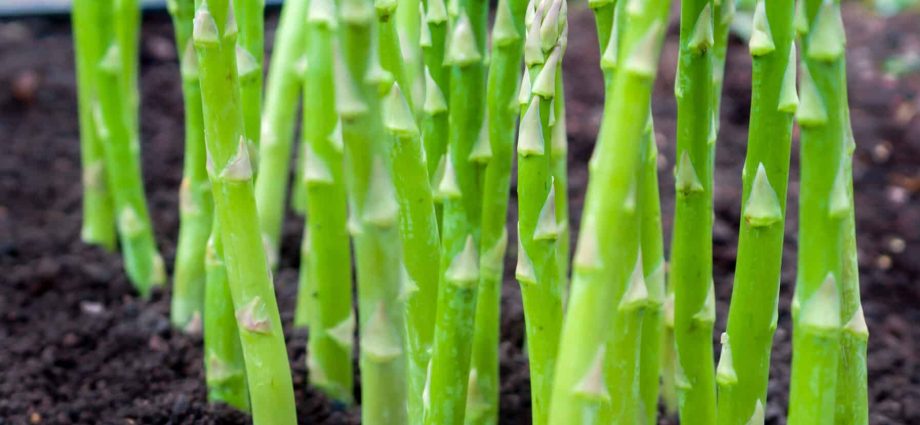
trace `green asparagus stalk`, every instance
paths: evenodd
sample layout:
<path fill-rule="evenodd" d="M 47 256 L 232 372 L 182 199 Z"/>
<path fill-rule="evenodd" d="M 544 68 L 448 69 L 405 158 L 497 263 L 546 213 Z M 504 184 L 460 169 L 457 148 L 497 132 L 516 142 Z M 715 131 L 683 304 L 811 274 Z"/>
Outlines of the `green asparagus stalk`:
<path fill-rule="evenodd" d="M 440 270 L 440 245 L 439 228 L 425 156 L 413 110 L 412 93 L 404 94 L 402 87 L 414 87 L 417 74 L 414 69 L 420 63 L 412 63 L 407 55 L 415 54 L 412 40 L 414 17 L 400 10 L 404 7 L 414 9 L 418 15 L 418 7 L 402 1 L 396 10 L 382 8 L 378 1 L 378 11 L 382 67 L 397 79 L 384 104 L 384 123 L 393 140 L 393 146 L 390 151 L 396 195 L 400 208 L 400 229 L 406 283 L 402 296 L 406 304 L 406 340 L 409 358 L 407 373 L 408 385 L 408 417 L 410 423 L 421 424 L 424 420 L 424 405 L 423 396 L 434 337 L 434 326 Z M 392 19 L 391 13 L 397 13 L 396 19 Z M 389 2 L 390 7 L 397 6 Z"/>
<path fill-rule="evenodd" d="M 562 286 L 559 282 L 556 243 L 559 233 L 556 209 L 552 147 L 552 121 L 556 112 L 553 106 L 556 84 L 563 53 L 567 28 L 562 12 L 565 2 L 561 0 L 536 2 L 533 19 L 529 24 L 525 41 L 524 59 L 531 78 L 531 95 L 522 115 L 518 146 L 518 226 L 519 244 L 516 277 L 520 284 L 524 308 L 531 381 L 531 396 L 534 424 L 548 424 L 552 383 L 562 318 Z"/>
<path fill-rule="evenodd" d="M 670 277 L 675 297 L 675 339 L 677 350 L 677 385 L 680 402 L 679 411 L 681 423 L 714 424 L 716 420 L 715 379 L 711 340 L 715 314 L 712 281 L 712 162 L 713 82 L 712 78 L 713 18 L 713 2 L 709 0 L 694 0 L 682 3 L 678 82 L 675 92 L 678 104 L 678 116 L 676 182 L 676 199 L 672 245 L 672 265 Z"/>
<path fill-rule="evenodd" d="M 422 12 L 423 6 L 421 0 L 398 0 L 398 6 L 396 10 L 396 24 L 400 45 L 400 55 L 405 66 L 406 78 L 412 84 L 404 88 L 411 105 L 421 105 L 424 100 L 424 66 L 422 54 L 421 40 Z M 421 118 L 421 109 L 415 107 L 414 111 L 416 118 Z"/>
<path fill-rule="evenodd" d="M 868 390 L 867 353 L 868 331 L 861 305 L 859 286 L 859 275 L 855 225 L 855 213 L 853 191 L 852 164 L 855 141 L 852 135 L 852 128 L 848 120 L 847 126 L 849 143 L 845 155 L 845 177 L 848 187 L 850 210 L 844 225 L 844 239 L 841 277 L 841 320 L 844 325 L 841 335 L 841 349 L 838 370 L 837 408 L 835 416 L 840 423 L 856 425 L 868 425 Z"/>
<path fill-rule="evenodd" d="M 640 357 L 640 391 L 642 406 L 645 410 L 645 424 L 657 424 L 658 405 L 661 369 L 661 348 L 664 327 L 665 275 L 665 265 L 658 180 L 658 154 L 653 125 L 650 117 L 642 142 L 642 154 L 639 181 L 640 239 L 643 272 L 648 292 L 648 302 L 642 324 L 642 337 Z"/>
<path fill-rule="evenodd" d="M 712 56 L 713 120 L 711 138 L 717 138 L 720 126 L 721 99 L 723 91 L 724 74 L 727 51 L 729 30 L 735 14 L 735 0 L 713 0 L 713 37 Z M 715 142 L 712 146 L 713 162 L 715 155 Z"/>
<path fill-rule="evenodd" d="M 285 208 L 285 198 L 288 186 L 297 104 L 300 98 L 303 70 L 300 64 L 304 54 L 305 30 L 304 20 L 307 14 L 308 0 L 291 0 L 284 3 L 275 37 L 274 49 L 267 79 L 259 152 L 259 177 L 256 181 L 256 199 L 265 246 L 270 247 L 273 259 L 278 257 L 281 231 Z"/>
<path fill-rule="evenodd" d="M 479 161 L 481 149 L 475 149 L 483 139 L 478 136 L 484 125 L 486 68 L 483 63 L 486 44 L 487 2 L 476 0 L 457 2 L 444 61 L 451 66 L 448 147 L 444 169 L 436 189 L 443 201 L 443 217 L 441 258 L 442 278 L 438 288 L 438 301 L 433 352 L 427 393 L 425 423 L 431 425 L 459 425 L 464 423 L 470 376 L 470 365 L 479 280 L 479 249 L 481 245 L 482 184 L 483 166 Z"/>
<path fill-rule="evenodd" d="M 793 115 L 798 105 L 796 89 L 796 58 L 793 22 L 795 5 L 793 0 L 761 1 L 756 5 L 749 49 L 753 58 L 752 99 L 748 147 L 743 176 L 742 215 L 735 279 L 726 332 L 723 336 L 722 352 L 717 370 L 717 381 L 719 389 L 718 424 L 746 424 L 754 417 L 762 414 L 766 401 L 772 343 L 776 322 L 783 247 L 787 183 L 788 179 Z"/>
<path fill-rule="evenodd" d="M 131 110 L 127 102 L 131 95 L 125 92 L 127 74 L 123 72 L 122 54 L 131 48 L 123 47 L 117 34 L 127 29 L 117 30 L 111 34 L 103 36 L 103 45 L 109 46 L 98 65 L 98 76 L 97 83 L 98 97 L 94 112 L 96 129 L 104 145 L 108 185 L 111 189 L 117 214 L 117 225 L 128 277 L 143 296 L 148 296 L 152 288 L 165 282 L 165 270 L 162 258 L 157 249 L 149 216 L 144 192 L 137 139 L 132 134 Z M 121 8 L 129 5 L 117 2 L 115 8 L 102 11 L 101 28 L 106 28 L 106 22 L 123 14 Z M 117 22 L 114 26 L 126 26 Z"/>
<path fill-rule="evenodd" d="M 239 29 L 239 34 L 237 38 L 237 64 L 239 71 L 240 96 L 243 115 L 243 134 L 251 145 L 250 149 L 254 149 L 259 145 L 261 136 L 262 88 L 263 80 L 262 65 L 264 61 L 264 0 L 231 0 Z"/>
<path fill-rule="evenodd" d="M 447 10 L 444 0 L 425 0 L 425 12 L 420 34 L 420 43 L 422 47 L 424 64 L 425 97 L 422 109 L 421 130 L 432 187 L 437 187 L 443 175 L 448 137 L 448 102 L 450 94 L 450 68 L 444 65 L 444 60 L 447 31 Z M 440 221 L 441 200 L 438 196 L 436 206 Z"/>
<path fill-rule="evenodd" d="M 801 101 L 796 118 L 801 128 L 801 172 L 798 275 L 793 304 L 794 335 L 789 414 L 789 424 L 825 424 L 840 423 L 835 419 L 839 358 L 841 354 L 841 302 L 844 253 L 847 249 L 844 227 L 853 208 L 848 180 L 846 150 L 851 141 L 845 91 L 845 38 L 838 1 L 808 0 L 804 5 L 802 20 L 806 25 L 802 32 L 802 59 L 800 90 Z"/>
<path fill-rule="evenodd" d="M 211 230 L 213 203 L 206 168 L 206 158 L 200 89 L 198 81 L 197 57 L 191 40 L 194 11 L 194 0 L 175 0 L 167 4 L 172 17 L 180 60 L 183 96 L 185 108 L 185 145 L 182 183 L 179 190 L 180 208 L 180 228 L 177 242 L 171 312 L 171 321 L 175 327 L 191 332 L 200 331 L 202 322 L 205 293 L 205 251 Z"/>
<path fill-rule="evenodd" d="M 385 125 L 394 139 L 391 155 L 396 196 L 400 206 L 400 229 L 403 245 L 403 258 L 407 282 L 402 295 L 406 300 L 408 363 L 408 401 L 410 423 L 423 423 L 424 404 L 422 399 L 434 336 L 434 323 L 439 279 L 440 247 L 437 219 L 419 131 L 410 108 L 398 84 L 394 84 L 385 104 Z"/>
<path fill-rule="evenodd" d="M 244 358 L 227 277 L 227 269 L 223 261 L 223 256 L 219 233 L 219 224 L 215 221 L 215 232 L 207 243 L 205 262 L 206 276 L 205 298 L 208 306 L 204 311 L 204 344 L 206 379 L 208 387 L 208 399 L 212 402 L 222 402 L 245 412 L 249 412 L 249 399 Z"/>
<path fill-rule="evenodd" d="M 124 95 L 122 99 L 127 116 L 128 124 L 132 142 L 135 146 L 139 146 L 139 113 L 140 101 L 138 88 L 139 84 L 139 49 L 141 17 L 140 4 L 138 0 L 115 0 L 113 9 L 115 38 L 121 50 L 120 79 Z"/>
<path fill-rule="evenodd" d="M 521 66 L 523 55 L 524 18 L 527 5 L 527 0 L 503 0 L 498 3 L 492 31 L 492 55 L 487 80 L 487 131 L 478 142 L 489 149 L 480 156 L 485 162 L 482 209 L 480 275 L 471 365 L 471 374 L 465 418 L 465 424 L 495 425 L 498 420 L 499 390 L 499 334 L 501 293 L 508 234 L 506 228 L 516 123 L 519 113 L 516 88 L 521 77 Z"/>
<path fill-rule="evenodd" d="M 246 364 L 246 371 L 254 424 L 293 424 L 296 420 L 290 371 L 279 314 L 265 251 L 261 241 L 252 182 L 253 171 L 247 144 L 243 131 L 243 117 L 237 68 L 237 23 L 229 0 L 202 0 L 198 6 L 194 22 L 193 37 L 199 61 L 206 140 L 209 162 L 209 175 L 214 193 L 215 209 L 221 225 L 220 234 L 237 323 Z"/>
<path fill-rule="evenodd" d="M 306 228 L 304 239 L 306 247 L 301 258 L 301 278 L 309 281 L 311 291 L 304 291 L 309 303 L 298 303 L 298 315 L 305 309 L 309 318 L 310 329 L 308 366 L 311 383 L 337 401 L 348 404 L 353 402 L 353 378 L 352 355 L 356 322 L 352 305 L 352 278 L 350 244 L 347 229 L 347 196 L 344 182 L 343 159 L 343 146 L 335 134 L 338 118 L 334 108 L 328 107 L 335 104 L 333 58 L 337 24 L 334 3 L 330 0 L 311 0 L 306 17 L 308 66 L 304 78 L 304 106 L 303 115 L 305 147 L 304 180 L 309 199 Z"/>
<path fill-rule="evenodd" d="M 105 164 L 103 143 L 93 118 L 93 108 L 98 96 L 98 90 L 96 86 L 97 66 L 102 57 L 103 51 L 100 15 L 100 2 L 82 0 L 74 3 L 72 17 L 77 80 L 80 135 L 81 164 L 83 169 L 83 217 L 81 231 L 81 237 L 84 242 L 101 246 L 108 250 L 115 250 L 116 244 L 115 221 L 111 194 L 105 179 Z"/>
<path fill-rule="evenodd" d="M 608 339 L 624 335 L 636 323 L 625 323 L 632 310 L 640 309 L 648 302 L 644 279 L 634 273 L 640 263 L 636 190 L 641 153 L 640 143 L 648 118 L 650 98 L 666 23 L 669 1 L 630 1 L 618 6 L 624 19 L 620 22 L 617 52 L 612 54 L 619 69 L 609 77 L 605 99 L 605 111 L 590 170 L 591 176 L 574 264 L 574 276 L 561 338 L 553 391 L 549 423 L 596 423 L 613 418 L 613 423 L 638 423 L 639 386 L 635 367 L 627 377 L 628 355 L 632 350 L 632 362 L 639 355 L 638 346 L 620 348 L 620 356 L 607 356 Z M 615 386 L 609 384 L 606 368 L 626 378 Z M 610 412 L 606 418 L 600 417 L 602 409 Z M 616 399 L 617 406 L 607 406 Z"/>
<path fill-rule="evenodd" d="M 342 56 L 336 69 L 336 102 L 341 119 L 345 150 L 346 184 L 351 215 L 350 226 L 355 245 L 360 323 L 361 351 L 360 355 L 362 403 L 362 422 L 369 424 L 401 424 L 407 422 L 405 330 L 404 303 L 400 295 L 403 291 L 398 220 L 399 207 L 396 201 L 389 155 L 381 112 L 380 93 L 392 83 L 392 75 L 381 68 L 374 5 L 370 0 L 344 0 L 339 6 L 340 16 L 339 36 Z"/>
<path fill-rule="evenodd" d="M 560 63 L 560 70 L 556 76 L 556 95 L 553 102 L 554 110 L 554 124 L 552 128 L 552 146 L 551 153 L 556 206 L 556 210 L 559 233 L 556 244 L 557 270 L 558 276 L 557 283 L 561 286 L 563 297 L 563 305 L 567 296 L 570 253 L 570 229 L 568 183 L 568 137 L 567 132 L 564 87 Z"/>

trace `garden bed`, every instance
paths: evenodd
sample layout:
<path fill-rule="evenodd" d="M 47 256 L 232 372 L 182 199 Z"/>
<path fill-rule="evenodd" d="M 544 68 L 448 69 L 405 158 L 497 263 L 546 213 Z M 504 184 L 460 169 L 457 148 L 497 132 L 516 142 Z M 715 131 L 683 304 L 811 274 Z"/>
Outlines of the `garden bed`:
<path fill-rule="evenodd" d="M 169 329 L 167 291 L 157 292 L 148 302 L 138 298 L 124 276 L 119 257 L 80 242 L 80 182 L 78 134 L 70 26 L 64 17 L 0 21 L 0 203 L 0 423 L 248 423 L 248 418 L 227 408 L 207 405 L 200 340 Z M 895 78 L 882 72 L 906 52 L 920 52 L 920 33 L 916 15 L 881 20 L 854 4 L 844 10 L 849 36 L 850 101 L 857 144 L 854 171 L 864 310 L 870 330 L 869 358 L 871 423 L 876 424 L 920 424 L 920 294 L 920 202 L 920 73 Z M 142 51 L 142 141 L 145 182 L 158 241 L 168 265 L 172 263 L 178 226 L 178 197 L 183 137 L 181 96 L 170 21 L 163 12 L 146 15 Z M 714 267 L 719 316 L 714 342 L 724 324 L 730 295 L 739 220 L 741 179 L 750 95 L 750 61 L 745 44 L 733 39 L 729 53 L 716 172 L 714 243 Z M 591 14 L 573 5 L 571 40 L 565 63 L 569 114 L 572 217 L 578 221 L 587 175 L 586 166 L 599 122 L 603 94 Z M 503 302 L 501 423 L 530 423 L 527 361 L 522 351 L 523 319 L 511 253 L 507 262 Z M 779 323 L 775 343 L 767 419 L 770 424 L 784 423 L 791 348 L 789 306 L 795 275 L 797 164 L 794 156 Z M 676 52 L 676 27 L 672 25 L 653 102 L 661 156 L 660 172 L 667 235 L 673 203 L 673 140 L 676 111 L 672 92 Z M 358 424 L 359 410 L 334 405 L 306 385 L 305 332 L 286 330 L 301 423 Z M 275 275 L 283 321 L 290 326 L 293 314 L 302 222 L 292 214 L 285 224 L 280 269 Z M 272 13 L 266 39 L 271 41 L 276 16 Z"/>

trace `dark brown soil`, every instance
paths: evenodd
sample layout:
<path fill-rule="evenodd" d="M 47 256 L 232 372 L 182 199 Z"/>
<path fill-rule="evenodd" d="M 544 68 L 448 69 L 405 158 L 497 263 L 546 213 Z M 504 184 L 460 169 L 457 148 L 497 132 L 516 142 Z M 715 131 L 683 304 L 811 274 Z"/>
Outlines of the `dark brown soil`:
<path fill-rule="evenodd" d="M 139 300 L 124 277 L 118 255 L 84 245 L 79 239 L 81 191 L 70 28 L 67 19 L 35 18 L 0 22 L 0 198 L 0 424 L 247 423 L 248 418 L 225 407 L 207 405 L 199 340 L 171 330 L 168 320 L 169 293 L 156 293 L 150 301 Z M 858 224 L 865 314 L 872 334 L 869 353 L 871 420 L 872 424 L 920 424 L 920 326 L 920 265 L 910 256 L 920 248 L 920 206 L 916 200 L 920 185 L 920 73 L 895 78 L 882 72 L 891 58 L 920 53 L 920 34 L 915 15 L 885 20 L 872 17 L 857 5 L 846 9 L 850 50 L 850 98 L 858 146 L 855 169 Z M 145 180 L 155 227 L 167 263 L 171 265 L 177 229 L 177 189 L 181 175 L 182 129 L 178 74 L 169 22 L 163 14 L 149 14 L 145 22 L 142 64 L 142 130 Z M 750 92 L 750 61 L 744 45 L 734 40 L 729 55 L 716 178 L 714 262 L 721 327 L 730 295 L 739 218 L 740 172 L 744 156 Z M 573 6 L 571 41 L 566 65 L 569 114 L 572 215 L 577 224 L 586 182 L 586 165 L 599 121 L 602 94 L 591 15 Z M 529 424 L 529 387 L 525 357 L 521 351 L 523 318 L 516 284 L 509 275 L 504 289 L 501 423 Z M 782 424 L 787 398 L 790 352 L 789 300 L 794 276 L 797 177 L 790 186 L 790 222 L 784 268 L 780 323 L 776 339 L 767 423 Z M 670 217 L 675 111 L 672 95 L 676 28 L 671 29 L 654 102 L 658 135 L 665 216 Z M 287 332 L 301 423 L 358 424 L 359 409 L 341 409 L 306 387 L 304 331 Z M 293 217 L 286 223 L 281 268 L 276 278 L 284 321 L 291 321 L 296 288 L 297 250 L 302 225 Z"/>

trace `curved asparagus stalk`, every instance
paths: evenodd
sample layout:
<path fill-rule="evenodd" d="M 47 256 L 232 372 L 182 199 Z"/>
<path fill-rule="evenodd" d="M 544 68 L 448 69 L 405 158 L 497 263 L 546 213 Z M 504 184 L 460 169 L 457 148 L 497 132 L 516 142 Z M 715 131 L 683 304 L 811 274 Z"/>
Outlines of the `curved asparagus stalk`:
<path fill-rule="evenodd" d="M 215 219 L 214 226 L 215 232 L 207 242 L 205 261 L 206 278 L 205 295 L 207 306 L 204 310 L 204 349 L 206 377 L 208 388 L 208 399 L 212 402 L 222 402 L 245 412 L 249 412 L 249 397 L 246 379 L 246 369 L 227 276 L 227 269 L 223 261 L 222 246 L 219 235 L 220 227 Z"/>
<path fill-rule="evenodd" d="M 523 54 L 524 17 L 527 5 L 527 0 L 504 0 L 499 2 L 492 31 L 492 50 L 487 85 L 487 135 L 477 143 L 488 144 L 488 155 L 480 155 L 485 162 L 480 251 L 480 276 L 471 364 L 471 387 L 468 391 L 465 424 L 496 424 L 498 420 L 499 390 L 499 331 L 501 292 L 508 235 L 506 228 L 516 123 L 520 111 L 514 98 L 518 95 L 516 88 L 521 76 L 521 65 Z"/>
<path fill-rule="evenodd" d="M 406 274 L 402 296 L 407 304 L 407 346 L 409 350 L 408 375 L 408 402 L 410 423 L 422 424 L 424 408 L 422 399 L 434 336 L 434 324 L 438 286 L 440 275 L 440 244 L 436 214 L 419 132 L 410 108 L 398 84 L 394 84 L 385 104 L 385 124 L 394 139 L 391 156 L 394 165 L 393 175 L 397 199 L 400 206 L 400 228 L 403 245 L 403 259 Z"/>
<path fill-rule="evenodd" d="M 284 3 L 275 38 L 274 50 L 269 68 L 264 109 L 262 117 L 261 139 L 259 147 L 259 177 L 256 181 L 255 194 L 263 236 L 274 258 L 278 255 L 282 225 L 285 208 L 285 198 L 288 187 L 297 105 L 300 98 L 303 70 L 297 65 L 304 55 L 305 29 L 304 20 L 307 14 L 308 0 L 291 0 Z"/>
<path fill-rule="evenodd" d="M 481 244 L 482 180 L 483 167 L 477 160 L 480 155 L 475 147 L 480 139 L 478 135 L 483 125 L 486 68 L 483 64 L 485 48 L 488 5 L 485 1 L 468 0 L 457 6 L 445 57 L 445 61 L 451 66 L 448 152 L 443 173 L 436 189 L 443 200 L 443 217 L 441 258 L 442 278 L 438 288 L 438 304 L 435 325 L 435 339 L 427 393 L 425 423 L 431 425 L 458 425 L 463 423 L 470 379 L 469 372 L 479 278 L 479 258 L 478 248 Z"/>
<path fill-rule="evenodd" d="M 524 58 L 531 80 L 530 98 L 521 118 L 521 129 L 518 142 L 518 181 L 519 219 L 518 226 L 519 244 L 516 277 L 521 286 L 525 317 L 531 380 L 531 395 L 534 424 L 548 424 L 549 406 L 562 318 L 562 286 L 559 281 L 556 242 L 559 236 L 559 230 L 556 209 L 552 147 L 552 122 L 556 112 L 553 105 L 556 94 L 555 89 L 563 53 L 567 28 L 563 9 L 565 5 L 564 0 L 553 0 L 536 3 L 532 22 L 528 25 Z"/>
<path fill-rule="evenodd" d="M 802 62 L 800 89 L 801 102 L 796 117 L 801 129 L 801 169 L 799 250 L 798 273 L 793 309 L 794 328 L 792 377 L 790 395 L 789 424 L 828 424 L 841 422 L 836 419 L 838 396 L 845 400 L 848 395 L 838 394 L 838 367 L 841 350 L 842 316 L 841 294 L 847 294 L 842 286 L 844 273 L 844 252 L 848 250 L 845 233 L 852 207 L 846 150 L 851 142 L 845 90 L 845 36 L 839 10 L 839 1 L 807 0 L 803 7 Z M 849 313 L 856 313 L 851 304 Z"/>
<path fill-rule="evenodd" d="M 665 27 L 669 2 L 663 0 L 643 1 L 630 0 L 620 8 L 630 18 L 622 20 L 616 60 L 620 67 L 608 80 L 605 110 L 590 172 L 591 176 L 574 264 L 574 275 L 562 334 L 553 390 L 549 423 L 600 423 L 601 408 L 617 398 L 621 404 L 616 408 L 607 407 L 624 423 L 636 423 L 639 417 L 629 417 L 626 403 L 632 403 L 634 415 L 638 415 L 638 381 L 622 382 L 612 387 L 605 382 L 606 339 L 597 338 L 613 329 L 611 336 L 622 335 L 630 324 L 615 320 L 644 305 L 647 297 L 642 294 L 645 285 L 642 279 L 630 279 L 639 261 L 639 240 L 636 191 L 641 152 L 639 144 L 648 119 L 649 104 Z M 606 362 L 614 370 L 623 366 L 620 362 Z M 638 346 L 633 355 L 638 356 Z"/>
<path fill-rule="evenodd" d="M 773 335 L 775 331 L 784 234 L 784 224 L 793 114 L 797 108 L 798 100 L 795 87 L 797 62 L 795 53 L 793 20 L 795 5 L 793 0 L 761 1 L 757 3 L 754 16 L 753 33 L 749 48 L 753 57 L 752 100 L 748 147 L 743 175 L 742 218 L 734 286 L 716 379 L 719 387 L 718 422 L 724 425 L 744 425 L 766 406 L 767 387 Z"/>
<path fill-rule="evenodd" d="M 311 290 L 303 294 L 311 302 L 298 304 L 298 315 L 304 308 L 309 319 L 310 329 L 308 366 L 311 383 L 336 400 L 348 404 L 353 402 L 353 378 L 352 355 L 354 340 L 355 318 L 352 305 L 352 278 L 350 244 L 347 229 L 347 203 L 343 167 L 343 147 L 335 135 L 338 117 L 334 109 L 329 107 L 335 102 L 333 67 L 334 48 L 337 22 L 334 5 L 331 0 L 312 0 L 306 18 L 308 64 L 304 80 L 304 106 L 303 115 L 305 147 L 304 180 L 309 199 L 314 200 L 307 204 L 307 220 L 304 241 L 306 247 L 301 258 L 301 278 L 309 281 Z"/>
<path fill-rule="evenodd" d="M 97 81 L 97 66 L 103 54 L 100 2 L 96 1 L 78 0 L 73 4 L 72 22 L 75 52 L 75 62 L 77 79 L 81 161 L 83 172 L 83 218 L 81 230 L 81 239 L 87 243 L 101 246 L 108 250 L 114 250 L 116 245 L 115 220 L 110 190 L 107 186 L 103 143 L 93 118 L 93 108 L 98 96 Z"/>
<path fill-rule="evenodd" d="M 144 192 L 137 141 L 132 132 L 131 110 L 128 101 L 132 96 L 125 91 L 127 74 L 123 73 L 123 53 L 132 49 L 122 46 L 117 30 L 108 37 L 103 36 L 103 44 L 109 46 L 98 65 L 98 97 L 94 112 L 96 128 L 104 144 L 108 185 L 112 192 L 117 218 L 117 225 L 128 277 L 143 296 L 148 296 L 152 288 L 165 282 L 165 270 L 162 258 L 157 250 Z M 119 3 L 117 8 L 102 12 L 109 15 L 102 20 L 113 19 L 123 13 L 119 8 L 125 5 Z"/>
<path fill-rule="evenodd" d="M 379 95 L 381 89 L 392 82 L 392 76 L 381 68 L 374 7 L 370 0 L 344 0 L 340 5 L 340 37 L 342 57 L 336 69 L 336 102 L 341 119 L 345 149 L 346 184 L 351 215 L 350 226 L 355 245 L 360 319 L 359 330 L 361 341 L 360 365 L 362 373 L 362 422 L 370 424 L 401 424 L 407 421 L 404 328 L 404 304 L 400 296 L 402 289 L 400 245 L 398 230 L 398 212 L 387 147 L 380 135 L 384 132 Z"/>
<path fill-rule="evenodd" d="M 193 38 L 199 60 L 206 140 L 209 162 L 209 175 L 214 193 L 215 209 L 221 226 L 220 233 L 231 293 L 245 361 L 254 424 L 292 424 L 296 421 L 294 399 L 289 366 L 273 285 L 260 233 L 252 183 L 253 171 L 247 144 L 243 135 L 243 115 L 241 106 L 236 53 L 237 24 L 229 0 L 201 1 L 195 16 Z"/>
<path fill-rule="evenodd" d="M 647 424 L 657 424 L 658 404 L 661 369 L 661 345 L 663 340 L 664 318 L 663 307 L 665 300 L 665 265 L 658 180 L 658 153 L 650 111 L 650 119 L 642 140 L 642 154 L 639 181 L 640 239 L 643 272 L 648 292 L 648 304 L 643 316 L 640 355 L 640 394 Z"/>
<path fill-rule="evenodd" d="M 676 199 L 672 245 L 672 265 L 670 277 L 675 297 L 675 339 L 677 350 L 677 384 L 680 401 L 679 411 L 681 422 L 705 425 L 716 422 L 715 380 L 712 350 L 712 331 L 715 318 L 715 305 L 712 280 L 712 153 L 713 91 L 712 87 L 713 5 L 712 0 L 694 0 L 682 3 L 681 16 L 680 53 L 678 68 L 679 79 L 675 92 L 678 103 L 678 114 L 676 182 Z"/>
<path fill-rule="evenodd" d="M 167 3 L 172 18 L 180 60 L 185 116 L 185 145 L 182 183 L 179 190 L 180 208 L 180 226 L 177 244 L 171 310 L 171 322 L 176 327 L 191 332 L 201 331 L 205 293 L 205 252 L 211 230 L 213 203 L 206 168 L 206 150 L 204 136 L 200 88 L 198 81 L 198 70 L 197 57 L 191 40 L 194 11 L 194 0 L 175 0 Z"/>

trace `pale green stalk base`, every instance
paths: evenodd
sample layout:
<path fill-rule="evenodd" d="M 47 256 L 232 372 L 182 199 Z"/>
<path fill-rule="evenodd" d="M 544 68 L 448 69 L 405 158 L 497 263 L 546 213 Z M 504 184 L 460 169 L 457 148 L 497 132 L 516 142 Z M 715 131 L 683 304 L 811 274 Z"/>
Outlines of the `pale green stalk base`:
<path fill-rule="evenodd" d="M 304 59 L 305 23 L 308 0 L 290 0 L 284 3 L 275 38 L 275 49 L 272 56 L 268 75 L 259 153 L 259 177 L 256 181 L 255 195 L 259 213 L 260 223 L 266 244 L 274 255 L 278 256 L 285 206 L 285 198 L 288 187 L 297 105 L 300 98 L 303 70 L 299 68 Z M 302 190 L 302 185 L 294 185 Z"/>
<path fill-rule="evenodd" d="M 219 225 L 215 219 L 214 225 L 215 233 L 208 243 L 205 262 L 207 275 L 205 293 L 206 307 L 204 311 L 204 359 L 208 389 L 208 401 L 213 402 L 225 403 L 244 412 L 249 412 L 249 400 L 244 359 L 231 296 L 227 274 L 220 246 Z"/>
<path fill-rule="evenodd" d="M 86 243 L 100 246 L 111 251 L 116 249 L 115 217 L 110 190 L 106 185 L 105 171 L 104 148 L 93 118 L 93 109 L 96 97 L 97 65 L 102 57 L 103 49 L 100 31 L 100 13 L 97 3 L 91 0 L 78 0 L 73 5 L 72 22 L 75 52 L 75 62 L 77 78 L 80 142 L 83 191 L 83 218 L 81 230 L 81 239 Z"/>
<path fill-rule="evenodd" d="M 294 424 L 296 420 L 294 398 L 289 363 L 270 271 L 261 236 L 253 191 L 253 173 L 248 144 L 243 136 L 243 120 L 237 74 L 236 33 L 225 23 L 234 21 L 228 0 L 212 0 L 201 3 L 195 17 L 194 40 L 199 59 L 207 148 L 210 160 L 209 173 L 215 200 L 215 209 L 221 225 L 220 234 L 229 283 L 244 355 L 254 424 Z"/>

